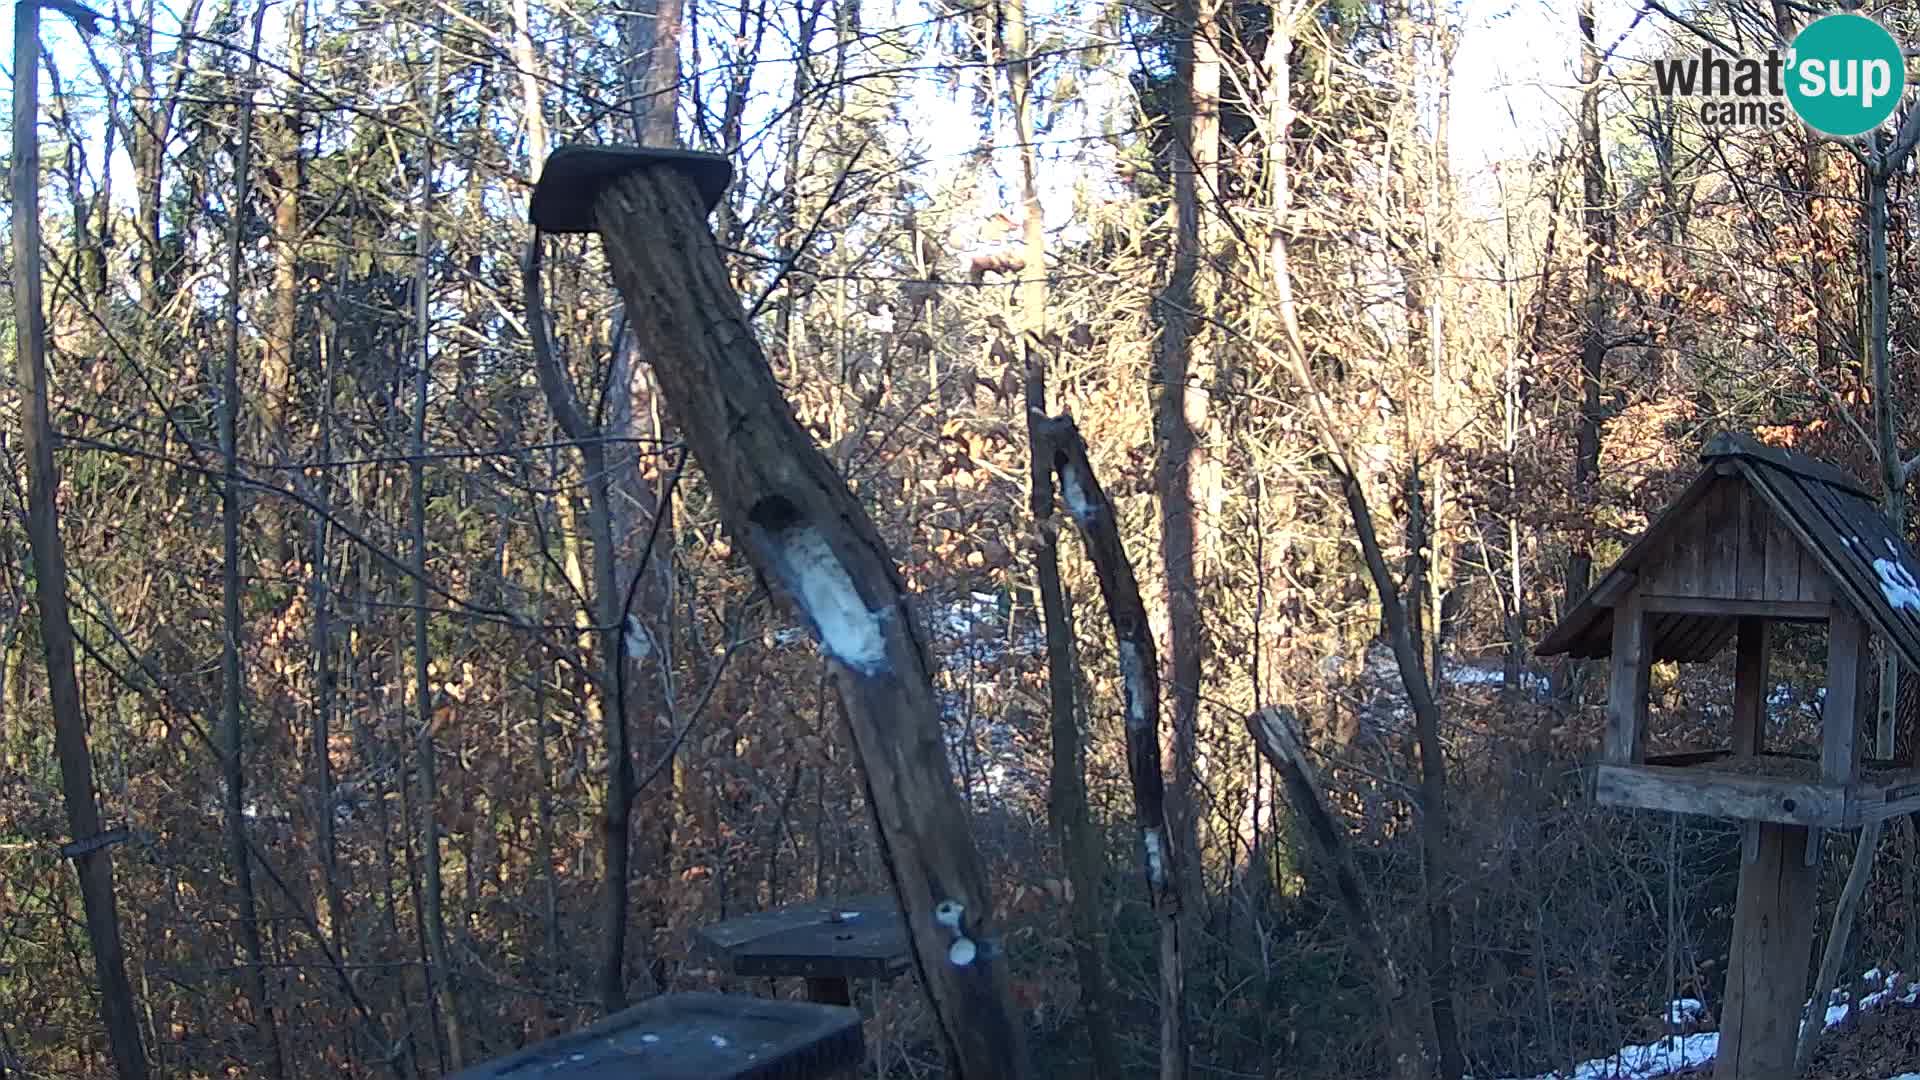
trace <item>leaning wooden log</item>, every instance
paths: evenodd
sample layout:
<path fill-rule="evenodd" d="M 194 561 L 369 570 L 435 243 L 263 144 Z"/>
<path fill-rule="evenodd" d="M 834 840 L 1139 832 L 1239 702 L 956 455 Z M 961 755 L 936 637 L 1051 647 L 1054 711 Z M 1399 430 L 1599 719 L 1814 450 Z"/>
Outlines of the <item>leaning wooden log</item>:
<path fill-rule="evenodd" d="M 1157 651 L 1134 572 L 1121 540 L 1113 505 L 1094 474 L 1083 439 L 1071 417 L 1029 418 L 1036 452 L 1049 454 L 1069 515 L 1078 526 L 1096 573 L 1114 634 L 1123 687 L 1127 758 L 1140 837 L 1142 863 L 1153 907 L 1160 921 L 1160 961 L 1162 1025 L 1161 1080 L 1178 1080 L 1187 1074 L 1183 979 L 1179 929 L 1180 900 L 1175 852 L 1167 822 L 1158 726 L 1160 696 Z"/>
<path fill-rule="evenodd" d="M 567 147 L 551 155 L 533 197 L 531 218 L 542 231 L 598 231 L 630 317 L 638 352 L 652 364 L 666 411 L 699 464 L 726 525 L 776 595 L 809 626 L 833 667 L 880 835 L 881 851 L 908 925 L 915 962 L 954 1074 L 973 1080 L 1019 1080 L 1030 1075 L 1023 1032 L 1017 1024 L 984 868 L 970 836 L 967 813 L 949 769 L 930 665 L 903 582 L 875 527 L 848 486 L 797 421 L 756 340 L 705 218 L 729 180 L 726 159 L 704 154 Z"/>
<path fill-rule="evenodd" d="M 1346 829 L 1329 810 L 1319 778 L 1301 740 L 1291 713 L 1269 708 L 1248 716 L 1247 727 L 1259 751 L 1281 776 L 1288 800 L 1316 853 L 1329 870 L 1355 946 L 1370 971 L 1375 986 L 1394 1078 L 1409 1080 L 1430 1075 L 1426 1051 L 1417 1026 L 1411 1022 L 1406 982 L 1391 958 L 1351 852 Z"/>

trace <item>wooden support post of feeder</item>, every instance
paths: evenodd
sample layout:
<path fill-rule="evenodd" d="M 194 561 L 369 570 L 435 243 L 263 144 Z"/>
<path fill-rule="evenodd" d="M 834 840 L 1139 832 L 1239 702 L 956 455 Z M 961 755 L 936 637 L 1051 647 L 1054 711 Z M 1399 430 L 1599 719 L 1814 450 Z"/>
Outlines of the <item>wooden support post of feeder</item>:
<path fill-rule="evenodd" d="M 959 1076 L 971 1080 L 1021 1080 L 1030 1075 L 1023 1029 L 1017 1024 L 985 870 L 972 841 L 966 809 L 949 770 L 929 660 L 898 570 L 862 505 L 795 417 L 762 352 L 705 218 L 731 178 L 725 157 L 655 149 L 570 147 L 554 151 L 531 198 L 530 218 L 544 232 L 599 232 L 639 352 L 652 366 L 667 415 L 690 449 L 728 529 L 785 606 L 804 621 L 831 660 L 889 872 L 906 920 L 916 967 L 931 1004 L 939 1043 Z"/>
<path fill-rule="evenodd" d="M 1862 762 L 1857 741 L 1870 635 L 1876 634 L 1909 665 L 1920 661 L 1920 562 L 1862 484 L 1828 465 L 1739 436 L 1722 434 L 1703 451 L 1704 470 L 1540 644 L 1539 654 L 1611 659 L 1603 753 L 1594 768 L 1594 795 L 1602 804 L 1713 816 L 1743 822 L 1744 850 L 1715 1075 L 1718 1080 L 1781 1080 L 1791 1077 L 1811 955 L 1821 837 L 1825 829 L 1848 829 L 1920 809 L 1920 770 L 1892 768 L 1892 762 Z M 1647 756 L 1649 675 L 1654 661 L 1710 661 L 1731 641 L 1735 644 L 1735 679 L 1728 747 Z M 1767 746 L 1768 622 L 1825 623 L 1828 629 L 1826 686 L 1817 759 Z"/>

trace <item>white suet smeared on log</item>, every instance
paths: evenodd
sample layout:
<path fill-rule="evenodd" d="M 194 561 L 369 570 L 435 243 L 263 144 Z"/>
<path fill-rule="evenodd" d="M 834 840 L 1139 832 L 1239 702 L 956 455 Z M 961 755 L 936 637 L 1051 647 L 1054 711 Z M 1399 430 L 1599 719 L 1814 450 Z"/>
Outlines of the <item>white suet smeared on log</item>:
<path fill-rule="evenodd" d="M 780 584 L 802 610 L 824 652 L 855 672 L 870 676 L 884 672 L 888 666 L 884 625 L 888 613 L 869 610 L 854 582 L 823 532 L 800 517 L 790 501 L 772 496 L 758 503 L 749 517 L 761 530 L 762 540 Z"/>
<path fill-rule="evenodd" d="M 1062 497 L 1070 514 L 1083 529 L 1091 527 L 1097 517 L 1098 507 L 1091 495 L 1088 484 L 1074 465 L 1068 463 L 1062 465 L 1059 470 Z"/>
<path fill-rule="evenodd" d="M 1166 879 L 1164 840 L 1159 828 L 1146 828 L 1143 832 L 1146 866 L 1149 883 L 1156 889 L 1163 885 Z"/>
<path fill-rule="evenodd" d="M 639 660 L 649 657 L 653 651 L 651 637 L 638 619 L 633 614 L 627 614 L 625 621 L 625 654 L 631 659 Z"/>
<path fill-rule="evenodd" d="M 1131 641 L 1122 640 L 1118 646 L 1119 663 L 1123 679 L 1126 711 L 1125 722 L 1129 729 L 1144 729 L 1153 727 L 1154 718 L 1147 713 L 1150 696 L 1147 663 L 1139 645 Z"/>

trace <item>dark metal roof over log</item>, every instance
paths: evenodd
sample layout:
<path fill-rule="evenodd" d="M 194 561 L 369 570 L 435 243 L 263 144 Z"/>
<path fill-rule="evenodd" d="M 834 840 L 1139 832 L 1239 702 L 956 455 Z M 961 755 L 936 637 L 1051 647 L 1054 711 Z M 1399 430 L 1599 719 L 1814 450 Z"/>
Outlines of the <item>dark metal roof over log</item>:
<path fill-rule="evenodd" d="M 1800 589 L 1829 593 L 1868 621 L 1909 665 L 1920 666 L 1920 560 L 1880 511 L 1870 491 L 1846 472 L 1797 452 L 1768 446 L 1730 432 L 1711 440 L 1700 455 L 1705 469 L 1627 550 L 1536 648 L 1537 655 L 1600 658 L 1611 654 L 1612 607 L 1636 582 L 1670 570 L 1660 562 L 1688 545 L 1734 561 L 1760 562 L 1758 553 L 1766 549 L 1767 567 L 1727 567 L 1725 580 L 1758 581 L 1775 573 L 1779 553 L 1766 547 L 1768 529 L 1784 529 L 1800 547 L 1801 579 L 1815 573 L 1822 581 L 1801 581 Z M 1738 619 L 1733 613 L 1650 612 L 1653 655 L 1658 660 L 1700 661 L 1713 658 L 1733 635 Z M 1749 598 L 1729 589 L 1725 600 Z"/>

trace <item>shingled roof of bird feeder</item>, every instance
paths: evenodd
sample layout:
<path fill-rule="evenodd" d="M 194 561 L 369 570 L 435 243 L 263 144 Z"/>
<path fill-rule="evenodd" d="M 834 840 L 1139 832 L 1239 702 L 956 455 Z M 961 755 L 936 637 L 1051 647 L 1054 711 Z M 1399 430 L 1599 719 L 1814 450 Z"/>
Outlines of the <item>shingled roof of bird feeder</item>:
<path fill-rule="evenodd" d="M 1614 602 L 1644 576 L 1659 575 L 1692 598 L 1774 602 L 1773 619 L 1817 621 L 1825 604 L 1844 602 L 1912 666 L 1920 665 L 1920 560 L 1880 511 L 1869 489 L 1847 473 L 1795 451 L 1771 447 L 1730 432 L 1713 439 L 1700 454 L 1704 470 L 1651 524 L 1537 647 L 1536 654 L 1597 658 L 1610 656 Z M 1725 612 L 1677 611 L 1650 614 L 1654 660 L 1701 661 L 1715 657 L 1735 633 L 1739 613 L 1762 613 L 1730 608 Z M 1805 607 L 1780 597 L 1791 591 Z"/>

